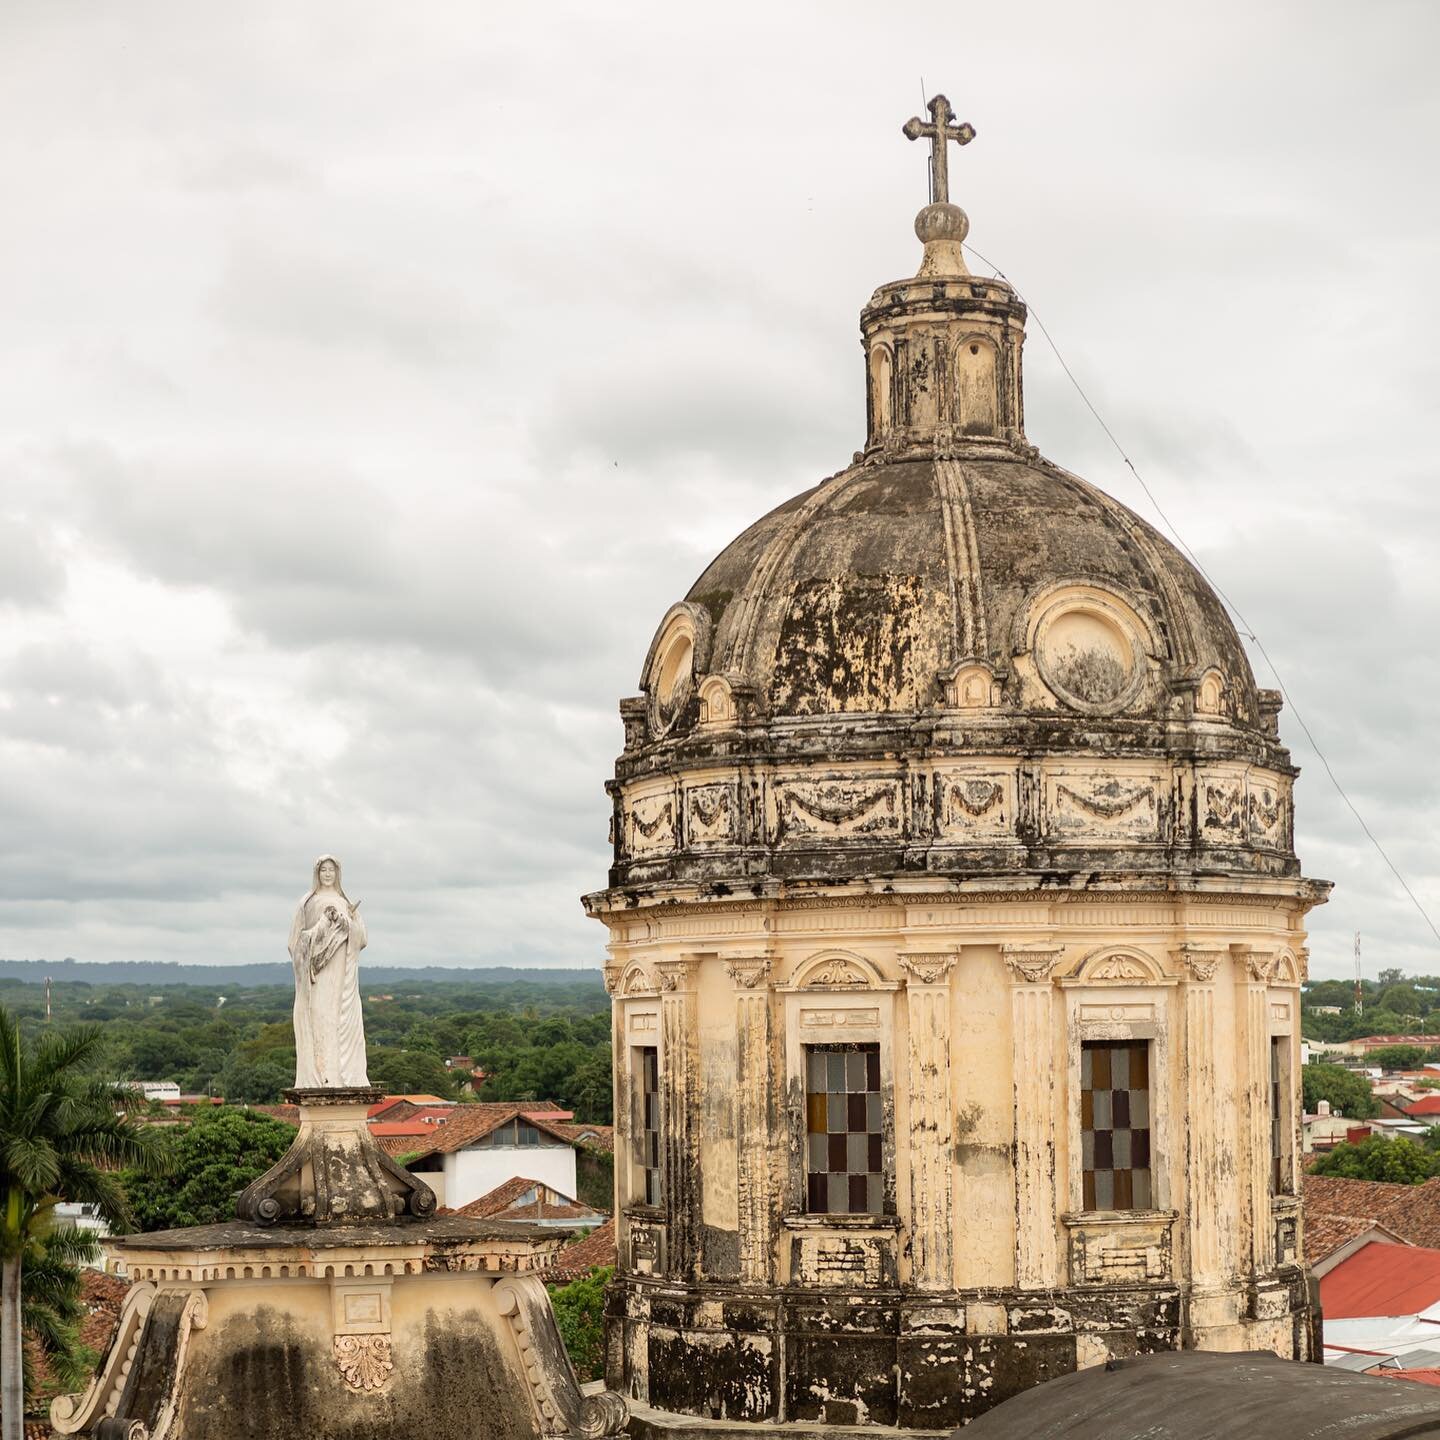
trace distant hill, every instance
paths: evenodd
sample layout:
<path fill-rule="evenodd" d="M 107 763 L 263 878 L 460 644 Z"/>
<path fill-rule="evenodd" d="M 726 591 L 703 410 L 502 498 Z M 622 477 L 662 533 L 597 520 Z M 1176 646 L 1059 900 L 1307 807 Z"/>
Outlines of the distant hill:
<path fill-rule="evenodd" d="M 204 965 L 167 962 L 85 962 L 68 958 L 58 961 L 0 959 L 0 979 L 39 983 L 48 976 L 57 981 L 110 985 L 178 985 L 256 987 L 293 985 L 293 968 L 284 962 L 240 965 Z M 589 982 L 599 989 L 603 981 L 599 968 L 449 967 L 436 966 L 362 966 L 362 986 L 433 982 L 464 983 L 526 982 L 536 985 L 572 986 Z"/>

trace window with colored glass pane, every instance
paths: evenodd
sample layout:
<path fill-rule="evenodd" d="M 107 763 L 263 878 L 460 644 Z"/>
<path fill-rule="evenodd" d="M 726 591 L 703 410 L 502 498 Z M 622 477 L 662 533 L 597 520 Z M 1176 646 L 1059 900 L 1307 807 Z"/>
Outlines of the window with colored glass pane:
<path fill-rule="evenodd" d="M 638 1092 L 640 1112 L 637 1130 L 640 1146 L 643 1203 L 653 1206 L 661 1205 L 660 1102 L 658 1067 L 658 1050 L 652 1046 L 636 1049 Z"/>
<path fill-rule="evenodd" d="M 883 1114 L 881 1097 L 879 1045 L 806 1046 L 806 1208 L 809 1213 L 882 1213 L 884 1193 Z"/>
<path fill-rule="evenodd" d="M 1081 1088 L 1084 1209 L 1088 1211 L 1143 1210 L 1153 1207 L 1150 1139 L 1151 1131 L 1148 1041 L 1127 1042 L 1084 1042 L 1081 1057 Z"/>

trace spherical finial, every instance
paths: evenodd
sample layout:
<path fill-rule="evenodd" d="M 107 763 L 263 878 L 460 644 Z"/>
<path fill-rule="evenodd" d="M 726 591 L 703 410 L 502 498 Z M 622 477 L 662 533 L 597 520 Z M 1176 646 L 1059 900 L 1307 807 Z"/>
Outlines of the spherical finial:
<path fill-rule="evenodd" d="M 947 202 L 938 202 L 928 205 L 919 211 L 915 220 L 915 233 L 922 243 L 928 244 L 933 241 L 944 241 L 963 242 L 969 232 L 969 219 L 962 208 Z"/>

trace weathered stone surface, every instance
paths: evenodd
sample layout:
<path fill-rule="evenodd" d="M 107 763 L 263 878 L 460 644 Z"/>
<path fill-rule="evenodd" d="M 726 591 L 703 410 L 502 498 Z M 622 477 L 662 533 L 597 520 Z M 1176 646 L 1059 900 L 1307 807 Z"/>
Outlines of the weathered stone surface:
<path fill-rule="evenodd" d="M 1207 582 L 1173 546 L 1123 505 L 1038 455 L 1023 437 L 1024 306 L 1006 283 L 965 273 L 963 213 L 940 195 L 916 223 L 926 248 L 919 275 L 879 288 L 862 314 L 868 402 L 864 445 L 850 466 L 760 519 L 725 549 L 660 621 L 634 697 L 620 703 L 626 739 L 611 782 L 614 851 L 608 886 L 584 901 L 608 931 L 615 1031 L 619 1262 L 608 1312 L 608 1382 L 641 1404 L 708 1418 L 739 1402 L 745 1417 L 795 1424 L 949 1426 L 1066 1370 L 1181 1344 L 1315 1357 L 1312 1299 L 1298 1281 L 1299 985 L 1305 974 L 1305 916 L 1330 887 L 1303 877 L 1293 848 L 1292 763 L 1278 736 L 1279 695 L 1258 689 L 1235 629 Z M 1116 1143 L 1141 1158 L 1112 1191 L 1087 1175 L 1082 1068 L 1087 1045 L 1110 1043 L 1142 1057 L 1147 1079 L 1117 1103 L 1143 1118 Z M 812 1049 L 864 1049 L 881 1078 L 863 1097 L 865 1125 L 830 1118 L 860 1096 L 806 1091 Z M 645 1205 L 635 1056 L 654 1051 L 663 1136 L 658 1205 Z"/>
<path fill-rule="evenodd" d="M 1298 1365 L 1269 1355 L 1180 1352 L 1117 1360 L 1017 1396 L 956 1434 L 968 1440 L 1028 1440 L 1051 1436 L 1079 1440 L 1250 1440 L 1257 1436 L 1283 1436 L 1290 1440 L 1324 1436 L 1329 1440 L 1399 1440 L 1403 1437 L 1440 1434 L 1440 1394 L 1428 1387 L 1318 1366 Z"/>

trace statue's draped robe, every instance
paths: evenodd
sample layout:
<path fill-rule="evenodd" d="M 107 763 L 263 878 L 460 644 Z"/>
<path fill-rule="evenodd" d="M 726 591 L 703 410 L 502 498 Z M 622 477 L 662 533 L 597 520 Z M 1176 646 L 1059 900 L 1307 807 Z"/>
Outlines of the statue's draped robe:
<path fill-rule="evenodd" d="M 290 930 L 289 951 L 295 971 L 296 991 L 294 1021 L 297 1061 L 296 1088 L 340 1088 L 367 1087 L 368 1080 L 358 975 L 358 957 L 367 940 L 364 922 L 345 898 L 337 883 L 328 887 L 317 885 L 299 904 Z M 325 912 L 331 907 L 348 922 L 348 935 L 341 936 Z M 317 957 L 325 960 L 317 971 L 311 961 Z"/>

